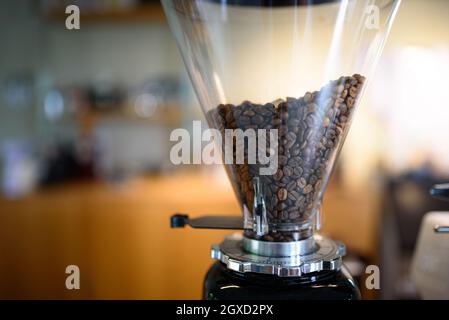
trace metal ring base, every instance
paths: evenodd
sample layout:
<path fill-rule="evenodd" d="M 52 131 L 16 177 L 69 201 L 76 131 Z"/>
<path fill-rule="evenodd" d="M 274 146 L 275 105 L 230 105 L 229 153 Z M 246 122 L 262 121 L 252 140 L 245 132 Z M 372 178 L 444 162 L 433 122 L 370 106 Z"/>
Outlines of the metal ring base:
<path fill-rule="evenodd" d="M 297 277 L 309 273 L 330 270 L 340 270 L 342 263 L 342 257 L 345 253 L 345 246 L 341 243 L 322 236 L 317 234 L 313 236 L 314 245 L 316 249 L 309 253 L 302 255 L 293 255 L 281 257 L 274 257 L 258 255 L 246 251 L 243 246 L 243 237 L 240 232 L 226 237 L 224 241 L 219 245 L 212 246 L 211 254 L 212 258 L 221 261 L 229 269 L 238 272 L 244 273 L 249 272 L 273 275 L 284 277 Z"/>
<path fill-rule="evenodd" d="M 242 242 L 244 250 L 250 253 L 261 256 L 276 257 L 287 257 L 299 255 L 304 255 L 309 254 L 317 250 L 316 242 L 313 236 L 306 239 L 301 240 L 297 241 L 287 242 L 282 242 L 264 241 L 243 237 Z"/>

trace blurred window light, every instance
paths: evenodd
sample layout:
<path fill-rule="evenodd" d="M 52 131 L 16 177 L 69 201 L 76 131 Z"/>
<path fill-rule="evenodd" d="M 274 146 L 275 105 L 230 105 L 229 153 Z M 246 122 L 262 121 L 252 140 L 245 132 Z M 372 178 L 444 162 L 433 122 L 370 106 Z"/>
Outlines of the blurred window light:
<path fill-rule="evenodd" d="M 9 198 L 15 198 L 26 194 L 32 191 L 38 183 L 38 165 L 32 154 L 32 148 L 30 144 L 22 141 L 12 140 L 5 140 L 1 149 L 0 160 L 3 162 L 1 170 L 1 190 L 4 195 Z"/>
<path fill-rule="evenodd" d="M 445 47 L 439 48 L 410 47 L 410 46 L 396 51 L 387 58 L 379 70 L 378 77 L 379 81 L 374 81 L 372 92 L 377 93 L 373 95 L 374 108 L 381 115 L 388 137 L 385 141 L 386 155 L 393 166 L 397 168 L 416 160 L 429 160 L 439 168 L 445 171 L 449 170 L 449 150 L 446 146 L 449 139 L 449 49 Z"/>
<path fill-rule="evenodd" d="M 144 93 L 137 96 L 134 103 L 134 109 L 136 113 L 139 117 L 146 118 L 148 118 L 152 116 L 156 110 L 158 105 L 159 105 L 159 99 L 152 94 L 148 93 Z"/>
<path fill-rule="evenodd" d="M 64 109 L 64 100 L 62 95 L 59 91 L 55 90 L 51 90 L 45 95 L 44 102 L 44 109 L 45 115 L 49 120 L 54 121 L 59 119 L 63 115 Z"/>
<path fill-rule="evenodd" d="M 6 105 L 12 108 L 17 108 L 15 109 L 30 107 L 32 104 L 32 78 L 28 75 L 14 75 L 6 78 L 5 85 L 5 92 L 4 94 Z"/>

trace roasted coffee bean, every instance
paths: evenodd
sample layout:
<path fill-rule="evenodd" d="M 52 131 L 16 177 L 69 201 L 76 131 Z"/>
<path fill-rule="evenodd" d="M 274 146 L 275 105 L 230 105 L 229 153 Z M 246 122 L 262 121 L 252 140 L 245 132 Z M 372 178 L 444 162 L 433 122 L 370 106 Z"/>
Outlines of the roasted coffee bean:
<path fill-rule="evenodd" d="M 300 149 L 300 150 L 304 150 L 307 146 L 309 142 L 308 140 L 303 140 L 305 141 L 301 144 Z"/>
<path fill-rule="evenodd" d="M 284 125 L 280 126 L 278 129 L 278 133 L 279 137 L 284 137 L 288 132 L 288 127 Z"/>
<path fill-rule="evenodd" d="M 303 189 L 307 184 L 307 180 L 306 182 L 305 178 L 301 177 L 301 178 L 297 180 L 297 184 L 299 188 Z"/>
<path fill-rule="evenodd" d="M 281 179 L 280 184 L 280 185 L 285 186 L 290 182 L 291 177 L 287 176 L 286 177 L 284 172 L 284 177 Z"/>
<path fill-rule="evenodd" d="M 300 153 L 300 148 L 298 147 L 296 147 L 291 150 L 291 155 L 295 157 L 299 155 Z"/>
<path fill-rule="evenodd" d="M 289 121 L 289 125 L 292 129 L 293 131 L 293 129 L 298 127 L 300 125 L 301 121 L 300 119 L 294 118 L 290 120 Z"/>
<path fill-rule="evenodd" d="M 285 188 L 280 188 L 278 191 L 277 196 L 278 194 L 278 199 L 281 201 L 283 201 L 287 199 L 288 192 L 287 191 Z"/>
<path fill-rule="evenodd" d="M 330 107 L 326 113 L 326 116 L 331 119 L 333 119 L 335 115 L 336 111 L 335 111 L 332 106 L 331 109 Z"/>
<path fill-rule="evenodd" d="M 251 124 L 250 123 L 250 118 L 247 116 L 241 116 L 237 119 L 237 123 L 242 126 L 247 125 Z"/>
<path fill-rule="evenodd" d="M 250 117 L 251 117 L 255 116 L 255 112 L 254 111 L 250 109 L 246 109 L 243 113 L 243 116 Z"/>
<path fill-rule="evenodd" d="M 274 180 L 278 181 L 282 179 L 283 177 L 283 170 L 282 170 L 279 168 L 274 176 Z"/>
<path fill-rule="evenodd" d="M 294 171 L 295 167 L 300 166 L 302 162 L 301 158 L 297 157 L 292 155 L 292 156 L 288 161 L 288 165 L 293 168 Z"/>
<path fill-rule="evenodd" d="M 259 176 L 259 170 L 263 165 L 248 163 L 250 154 L 247 145 L 234 145 L 232 158 L 236 161 L 236 149 L 244 148 L 244 164 L 234 164 L 228 166 L 235 179 L 239 200 L 248 208 L 253 208 L 254 194 L 253 177 L 259 177 L 265 201 L 269 223 L 296 223 L 310 217 L 316 199 L 321 193 L 324 182 L 328 177 L 331 162 L 346 130 L 354 105 L 363 86 L 364 77 L 356 74 L 351 77 L 342 77 L 325 85 L 320 91 L 308 92 L 302 97 L 298 99 L 291 97 L 262 105 L 244 101 L 239 105 L 221 104 L 209 111 L 206 117 L 210 124 L 222 132 L 227 129 L 278 129 L 278 139 L 272 148 L 278 151 L 278 170 L 274 175 Z M 287 239 L 300 239 L 299 233 L 276 232 L 275 228 L 262 239 L 266 241 L 287 241 Z M 258 142 L 263 145 L 267 145 L 269 141 L 269 134 L 265 138 L 261 138 Z M 246 236 L 257 237 L 254 232 L 245 232 Z"/>
<path fill-rule="evenodd" d="M 281 144 L 279 147 L 278 145 L 278 151 L 279 157 L 283 156 L 284 158 L 284 148 Z M 281 160 L 282 162 L 283 163 L 279 162 L 280 165 L 285 164 L 288 158 L 286 156 L 285 160 Z"/>
<path fill-rule="evenodd" d="M 232 111 L 230 110 L 229 109 L 226 113 L 225 118 L 228 123 L 230 123 L 234 122 L 234 116 Z"/>
<path fill-rule="evenodd" d="M 346 105 L 350 108 L 352 108 L 354 104 L 354 98 L 352 97 L 347 97 L 346 101 Z"/>
<path fill-rule="evenodd" d="M 310 185 L 308 185 L 303 189 L 303 193 L 305 194 L 309 194 L 312 190 L 313 192 L 313 188 L 312 185 L 308 184 Z"/>
<path fill-rule="evenodd" d="M 259 113 L 264 116 L 270 116 L 274 114 L 275 113 L 274 108 L 275 108 L 273 104 L 272 103 L 268 103 L 264 105 L 259 109 Z"/>
<path fill-rule="evenodd" d="M 293 201 L 295 201 L 293 194 L 290 192 L 288 192 L 287 196 L 288 200 Z"/>
<path fill-rule="evenodd" d="M 293 132 L 288 132 L 286 136 L 286 141 L 285 146 L 288 150 L 289 149 L 295 144 L 296 140 L 296 134 Z"/>
<path fill-rule="evenodd" d="M 289 199 L 294 202 L 299 199 L 301 195 L 296 191 L 295 190 L 291 190 L 290 192 L 289 190 L 288 197 Z"/>
<path fill-rule="evenodd" d="M 287 141 L 291 141 L 295 142 L 297 137 L 295 133 L 290 131 L 290 132 L 287 133 L 286 137 Z"/>
<path fill-rule="evenodd" d="M 242 110 L 239 108 L 233 108 L 232 111 L 234 118 L 235 119 L 239 117 L 240 117 L 241 113 L 242 115 Z"/>
<path fill-rule="evenodd" d="M 293 175 L 293 169 L 289 166 L 285 166 L 283 169 L 284 177 L 289 177 Z"/>
<path fill-rule="evenodd" d="M 340 84 L 341 85 L 336 86 L 336 90 L 335 90 L 338 95 L 340 95 L 344 90 L 344 85 Z"/>
<path fill-rule="evenodd" d="M 293 220 L 298 218 L 300 216 L 300 212 L 298 207 L 294 207 L 290 208 L 293 209 L 287 213 L 289 213 L 289 218 Z"/>
<path fill-rule="evenodd" d="M 283 111 L 282 110 L 281 115 L 280 117 L 284 124 L 285 122 L 286 124 L 287 119 L 288 121 L 289 115 L 287 111 Z"/>
<path fill-rule="evenodd" d="M 295 203 L 296 208 L 297 207 L 302 207 L 304 205 L 306 198 L 303 196 L 299 196 Z"/>
<path fill-rule="evenodd" d="M 341 98 L 338 98 L 336 99 L 334 104 L 335 108 L 337 108 L 345 101 L 344 99 L 340 97 Z"/>
<path fill-rule="evenodd" d="M 289 159 L 285 156 L 281 155 L 278 156 L 278 161 L 279 165 L 281 165 L 282 166 L 287 164 L 288 160 Z"/>
<path fill-rule="evenodd" d="M 290 191 L 291 191 L 295 190 L 297 186 L 295 181 L 294 180 L 290 181 L 287 185 L 287 189 Z"/>
<path fill-rule="evenodd" d="M 251 118 L 251 122 L 256 125 L 259 125 L 263 123 L 264 122 L 264 118 L 260 115 L 256 115 Z"/>
<path fill-rule="evenodd" d="M 283 202 L 287 197 L 287 193 L 285 193 L 286 195 L 284 200 L 280 200 L 282 201 L 278 203 L 277 206 L 278 211 L 281 211 L 286 209 L 287 208 L 287 204 L 284 202 Z"/>
<path fill-rule="evenodd" d="M 226 112 L 227 109 L 225 105 L 224 104 L 220 104 L 217 108 L 218 114 L 222 116 L 224 116 Z"/>
<path fill-rule="evenodd" d="M 288 111 L 288 104 L 284 101 L 282 101 L 278 106 L 279 111 L 281 111 L 281 113 L 289 112 Z"/>
<path fill-rule="evenodd" d="M 294 170 L 294 175 L 298 177 L 300 177 L 301 176 L 303 172 L 303 168 L 299 166 L 295 167 L 294 166 L 293 172 Z"/>
<path fill-rule="evenodd" d="M 307 92 L 304 96 L 303 98 L 305 103 L 307 103 L 311 102 L 313 98 L 311 93 L 309 92 Z"/>

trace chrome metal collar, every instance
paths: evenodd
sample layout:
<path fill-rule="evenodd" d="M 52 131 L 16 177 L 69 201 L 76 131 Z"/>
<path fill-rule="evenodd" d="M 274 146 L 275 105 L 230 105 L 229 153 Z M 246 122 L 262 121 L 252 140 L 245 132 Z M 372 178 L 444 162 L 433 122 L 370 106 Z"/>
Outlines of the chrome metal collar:
<path fill-rule="evenodd" d="M 219 260 L 229 269 L 238 272 L 250 272 L 274 275 L 282 277 L 296 277 L 313 272 L 317 272 L 327 270 L 339 270 L 342 264 L 342 257 L 345 253 L 345 246 L 341 243 L 319 235 L 313 235 L 314 250 L 305 254 L 293 255 L 281 257 L 265 256 L 248 252 L 243 248 L 244 244 L 243 237 L 240 233 L 236 233 L 227 237 L 220 245 L 214 245 L 211 252 L 212 258 Z M 254 245 L 253 243 L 246 241 L 247 245 Z"/>
<path fill-rule="evenodd" d="M 242 238 L 243 249 L 248 252 L 256 255 L 272 257 L 287 257 L 299 255 L 303 255 L 310 254 L 317 249 L 314 236 L 301 240 L 297 241 L 287 242 L 283 242 L 263 241 L 252 239 L 245 237 Z"/>

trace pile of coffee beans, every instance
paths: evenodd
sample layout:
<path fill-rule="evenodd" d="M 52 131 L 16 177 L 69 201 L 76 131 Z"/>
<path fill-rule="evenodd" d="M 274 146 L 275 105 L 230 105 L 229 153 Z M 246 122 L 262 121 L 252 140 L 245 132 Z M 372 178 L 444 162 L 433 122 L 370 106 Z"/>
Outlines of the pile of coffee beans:
<path fill-rule="evenodd" d="M 322 195 L 323 188 L 328 179 L 336 155 L 347 130 L 355 104 L 362 89 L 365 78 L 357 73 L 350 77 L 343 77 L 330 82 L 319 91 L 308 92 L 301 98 L 289 98 L 265 104 L 257 104 L 245 101 L 239 105 L 223 104 L 208 112 L 207 117 L 212 126 L 222 131 L 224 138 L 224 129 L 278 129 L 278 171 L 272 175 L 259 175 L 260 164 L 248 164 L 248 151 L 245 146 L 245 163 L 227 165 L 228 174 L 235 181 L 234 186 L 242 204 L 252 213 L 254 197 L 253 177 L 259 177 L 266 206 L 268 220 L 270 224 L 282 225 L 301 224 L 310 220 Z M 287 241 L 296 240 L 300 236 L 290 232 L 273 231 L 262 238 L 268 241 Z"/>

